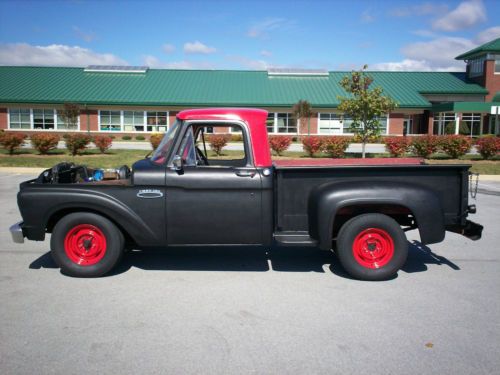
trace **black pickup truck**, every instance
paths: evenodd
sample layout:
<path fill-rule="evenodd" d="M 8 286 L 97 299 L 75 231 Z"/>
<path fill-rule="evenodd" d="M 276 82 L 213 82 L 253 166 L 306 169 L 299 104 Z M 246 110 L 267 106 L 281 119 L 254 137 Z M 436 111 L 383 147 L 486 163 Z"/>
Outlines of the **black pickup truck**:
<path fill-rule="evenodd" d="M 469 165 L 424 165 L 417 159 L 384 159 L 383 164 L 367 159 L 345 159 L 341 161 L 310 159 L 272 162 L 268 144 L 266 125 L 267 112 L 255 109 L 214 109 L 186 110 L 181 112 L 151 157 L 138 161 L 129 169 L 123 167 L 118 178 L 99 181 L 82 177 L 89 172 L 83 167 L 74 166 L 49 168 L 36 179 L 21 183 L 18 195 L 18 204 L 23 220 L 10 228 L 15 243 L 25 239 L 41 241 L 51 232 L 51 251 L 54 259 L 65 274 L 83 277 L 97 277 L 109 272 L 119 261 L 126 248 L 149 248 L 210 245 L 312 246 L 334 251 L 347 272 L 354 277 L 366 280 L 382 280 L 393 276 L 406 262 L 408 247 L 405 230 L 418 229 L 423 245 L 443 241 L 446 231 L 458 232 L 474 240 L 481 238 L 482 226 L 467 220 L 468 213 L 475 213 L 475 206 L 468 204 Z M 244 157 L 232 159 L 210 159 L 207 155 L 205 139 L 207 133 L 229 128 L 243 136 Z"/>

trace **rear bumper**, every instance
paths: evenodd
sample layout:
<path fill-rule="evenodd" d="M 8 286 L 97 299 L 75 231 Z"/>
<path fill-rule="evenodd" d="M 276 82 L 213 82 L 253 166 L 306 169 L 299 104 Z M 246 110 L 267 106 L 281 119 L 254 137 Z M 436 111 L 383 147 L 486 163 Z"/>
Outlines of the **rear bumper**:
<path fill-rule="evenodd" d="M 13 242 L 18 243 L 24 243 L 24 236 L 23 231 L 21 226 L 23 222 L 21 221 L 13 225 L 9 228 L 9 230 L 11 234 Z"/>

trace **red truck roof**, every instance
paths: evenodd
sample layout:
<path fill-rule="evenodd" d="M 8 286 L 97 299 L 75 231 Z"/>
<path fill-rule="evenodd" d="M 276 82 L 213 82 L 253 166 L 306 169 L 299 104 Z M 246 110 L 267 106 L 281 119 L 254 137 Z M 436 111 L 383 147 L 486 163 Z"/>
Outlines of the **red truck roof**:
<path fill-rule="evenodd" d="M 250 132 L 251 146 L 253 154 L 254 163 L 256 167 L 270 167 L 272 163 L 270 151 L 268 144 L 268 138 L 266 125 L 266 121 L 268 112 L 260 109 L 244 108 L 207 108 L 205 109 L 195 109 L 182 111 L 177 114 L 177 118 L 181 120 L 185 120 L 234 121 L 241 121 L 246 123 Z"/>

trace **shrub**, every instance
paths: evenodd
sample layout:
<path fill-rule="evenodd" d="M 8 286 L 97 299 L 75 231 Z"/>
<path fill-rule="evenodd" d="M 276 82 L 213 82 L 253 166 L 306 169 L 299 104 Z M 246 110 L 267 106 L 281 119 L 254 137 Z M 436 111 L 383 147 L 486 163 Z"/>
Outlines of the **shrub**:
<path fill-rule="evenodd" d="M 124 135 L 123 137 L 122 135 L 122 140 L 123 140 L 127 141 L 132 139 L 132 137 L 128 135 Z"/>
<path fill-rule="evenodd" d="M 322 151 L 328 155 L 333 158 L 342 158 L 349 145 L 352 141 L 352 137 L 334 136 L 325 137 L 322 143 Z"/>
<path fill-rule="evenodd" d="M 102 153 L 104 153 L 111 147 L 113 139 L 109 136 L 101 135 L 96 135 L 98 136 L 94 136 L 93 141 L 96 146 L 100 151 Z"/>
<path fill-rule="evenodd" d="M 482 137 L 477 140 L 476 144 L 476 148 L 478 152 L 479 152 L 483 159 L 487 159 L 492 157 L 499 153 L 500 153 L 500 138 L 496 137 Z"/>
<path fill-rule="evenodd" d="M 2 132 L 0 135 L 0 143 L 7 151 L 8 149 L 9 154 L 12 155 L 16 149 L 20 148 L 24 143 L 24 142 L 27 137 L 25 134 L 21 133 Z"/>
<path fill-rule="evenodd" d="M 440 145 L 442 150 L 451 157 L 455 159 L 465 155 L 470 149 L 472 145 L 472 141 L 469 137 L 461 135 L 447 135 L 440 138 Z"/>
<path fill-rule="evenodd" d="M 156 149 L 159 145 L 160 144 L 163 137 L 163 134 L 157 133 L 153 134 L 151 134 L 150 138 L 150 142 L 152 146 L 153 149 Z"/>
<path fill-rule="evenodd" d="M 35 149 L 41 154 L 47 154 L 51 150 L 56 149 L 60 138 L 57 134 L 37 133 L 39 134 L 32 134 L 30 137 L 31 143 L 34 149 Z"/>
<path fill-rule="evenodd" d="M 145 137 L 143 135 L 139 135 L 134 138 L 139 141 L 144 141 L 145 139 Z"/>
<path fill-rule="evenodd" d="M 115 138 L 116 140 L 116 136 L 114 135 L 110 135 L 109 137 L 114 140 Z"/>
<path fill-rule="evenodd" d="M 323 144 L 323 139 L 322 137 L 314 136 L 310 136 L 308 137 L 303 137 L 302 140 L 303 149 L 307 154 L 308 156 L 313 157 L 316 153 L 320 152 Z"/>
<path fill-rule="evenodd" d="M 429 158 L 431 154 L 437 152 L 439 147 L 440 142 L 438 136 L 430 135 L 425 135 L 423 136 L 414 137 L 411 142 L 411 151 L 418 156 L 425 158 Z"/>
<path fill-rule="evenodd" d="M 400 157 L 404 156 L 406 152 L 408 152 L 410 145 L 410 139 L 406 137 L 386 137 L 384 140 L 386 150 L 389 152 L 392 157 Z"/>
<path fill-rule="evenodd" d="M 288 136 L 283 136 L 277 135 L 275 136 L 270 136 L 268 137 L 270 148 L 279 156 L 281 156 L 283 152 L 287 150 L 290 146 L 292 142 L 292 137 Z"/>
<path fill-rule="evenodd" d="M 228 142 L 231 138 L 231 136 L 227 134 L 213 134 L 209 136 L 207 136 L 207 137 L 211 150 L 215 152 L 217 156 L 220 156 L 222 152 L 222 149 L 226 146 Z"/>
<path fill-rule="evenodd" d="M 243 137 L 242 134 L 232 134 L 231 137 L 231 142 L 241 142 L 243 141 Z"/>
<path fill-rule="evenodd" d="M 86 149 L 88 145 L 92 140 L 93 139 L 89 136 L 84 134 L 80 134 L 76 133 L 77 134 L 68 134 L 65 139 L 66 147 L 73 156 L 74 156 Z"/>

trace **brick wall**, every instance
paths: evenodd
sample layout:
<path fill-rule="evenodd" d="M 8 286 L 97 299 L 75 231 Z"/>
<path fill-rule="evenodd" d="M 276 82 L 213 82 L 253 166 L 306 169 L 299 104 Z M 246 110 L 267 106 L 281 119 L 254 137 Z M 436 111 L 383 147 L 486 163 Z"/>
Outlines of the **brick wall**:
<path fill-rule="evenodd" d="M 500 91 L 500 73 L 495 74 L 495 60 L 485 61 L 485 88 L 490 92 L 486 97 L 486 101 L 491 102 L 496 93 L 496 92 Z"/>
<path fill-rule="evenodd" d="M 398 113 L 390 113 L 389 118 L 389 134 L 392 135 L 403 135 L 404 120 L 405 116 L 404 114 Z"/>
<path fill-rule="evenodd" d="M 7 129 L 8 125 L 8 123 L 7 116 L 8 116 L 6 108 L 0 108 L 0 129 L 4 129 L 3 130 Z"/>

